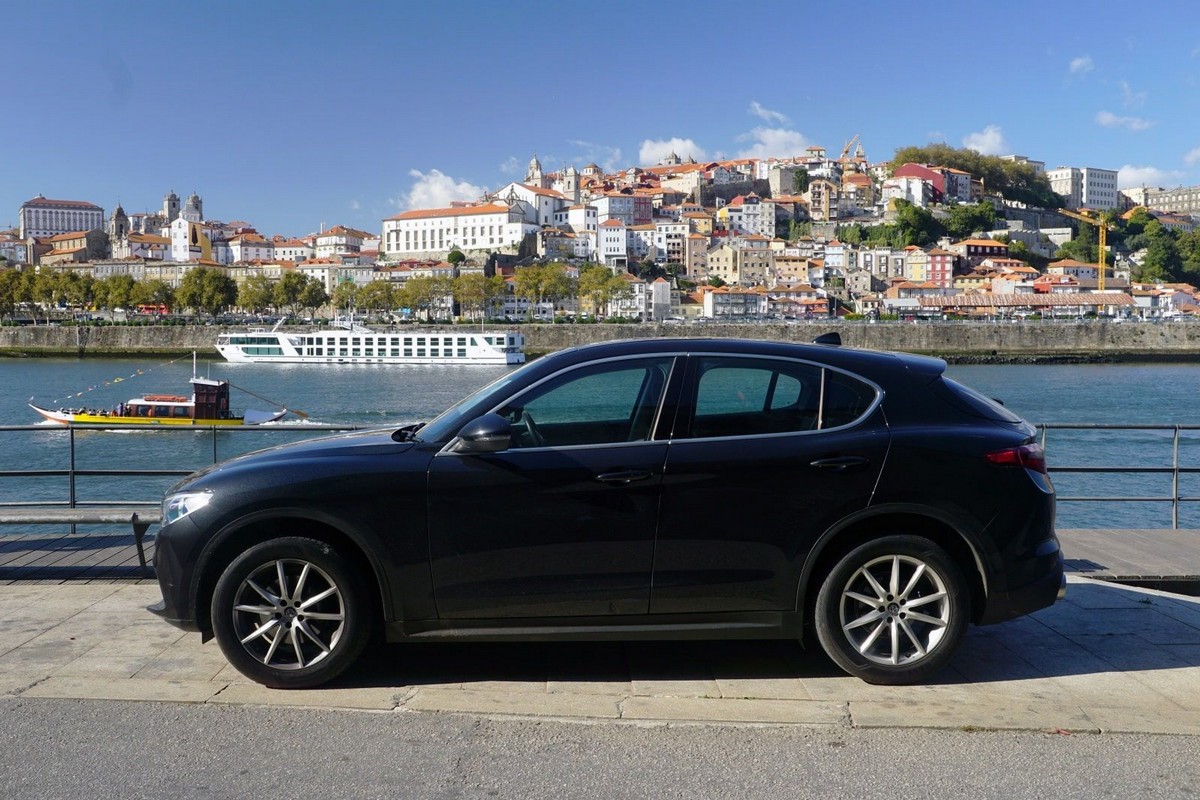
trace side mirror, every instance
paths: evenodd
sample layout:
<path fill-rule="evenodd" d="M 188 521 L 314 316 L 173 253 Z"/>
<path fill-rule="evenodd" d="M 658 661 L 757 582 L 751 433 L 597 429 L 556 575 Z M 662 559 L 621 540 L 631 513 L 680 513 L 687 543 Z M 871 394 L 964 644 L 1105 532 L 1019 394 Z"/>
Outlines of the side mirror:
<path fill-rule="evenodd" d="M 496 413 L 488 413 L 466 424 L 460 431 L 456 441 L 450 449 L 454 452 L 468 454 L 495 453 L 508 449 L 511 443 L 511 423 Z"/>

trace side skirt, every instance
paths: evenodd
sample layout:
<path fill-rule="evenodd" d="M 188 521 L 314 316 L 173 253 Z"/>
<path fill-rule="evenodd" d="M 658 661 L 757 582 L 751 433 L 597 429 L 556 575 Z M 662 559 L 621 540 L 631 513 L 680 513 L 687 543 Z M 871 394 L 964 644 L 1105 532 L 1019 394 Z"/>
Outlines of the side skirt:
<path fill-rule="evenodd" d="M 800 616 L 794 613 L 772 612 L 746 612 L 715 615 L 654 615 L 570 618 L 397 621 L 387 624 L 387 641 L 592 641 L 659 640 L 786 639 L 800 637 Z"/>

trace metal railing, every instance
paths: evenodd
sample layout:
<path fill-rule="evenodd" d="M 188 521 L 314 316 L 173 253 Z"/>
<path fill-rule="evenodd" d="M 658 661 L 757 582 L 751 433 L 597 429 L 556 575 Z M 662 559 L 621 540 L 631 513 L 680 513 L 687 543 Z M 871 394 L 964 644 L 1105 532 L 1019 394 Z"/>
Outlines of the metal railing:
<path fill-rule="evenodd" d="M 368 429 L 376 426 L 298 424 L 282 426 L 155 426 L 114 424 L 102 426 L 68 426 L 53 428 L 42 425 L 0 426 L 0 434 L 23 432 L 41 434 L 64 434 L 67 438 L 67 467 L 55 469 L 0 469 L 0 508 L 55 504 L 73 508 L 100 505 L 157 506 L 162 494 L 130 500 L 80 500 L 80 479 L 182 477 L 192 473 L 194 469 L 81 468 L 77 464 L 77 435 L 85 431 L 133 431 L 163 435 L 205 433 L 211 437 L 211 464 L 252 449 L 231 447 L 223 456 L 219 447 L 222 437 L 250 435 L 272 437 L 289 434 L 316 435 Z M 1076 495 L 1058 494 L 1057 501 L 1065 503 L 1171 503 L 1172 528 L 1179 529 L 1181 504 L 1200 503 L 1200 497 L 1181 493 L 1181 476 L 1200 475 L 1200 466 L 1182 466 L 1180 460 L 1181 441 L 1191 436 L 1189 443 L 1196 446 L 1200 464 L 1200 425 L 1138 424 L 1044 423 L 1037 426 L 1042 445 L 1046 447 L 1050 432 L 1123 431 L 1170 432 L 1170 463 L 1157 466 L 1121 464 L 1097 465 L 1051 465 L 1048 470 L 1051 476 L 1073 474 L 1170 475 L 1170 494 L 1111 495 L 1107 494 Z M 45 480 L 66 478 L 65 497 L 51 502 L 7 499 L 7 479 L 20 478 Z"/>
<path fill-rule="evenodd" d="M 19 508 L 25 506 L 59 505 L 70 508 L 119 504 L 125 506 L 157 506 L 161 501 L 161 493 L 154 497 L 129 500 L 80 500 L 80 478 L 178 478 L 191 474 L 195 469 L 172 469 L 82 468 L 77 465 L 77 434 L 84 432 L 111 431 L 134 431 L 159 435 L 207 433 L 211 435 L 211 464 L 246 451 L 251 448 L 230 448 L 231 452 L 221 455 L 218 447 L 221 437 L 251 434 L 268 437 L 291 434 L 317 435 L 367 429 L 374 426 L 293 424 L 283 426 L 149 426 L 142 424 L 111 424 L 101 425 L 50 427 L 43 425 L 0 425 L 0 434 L 24 432 L 67 436 L 67 452 L 68 466 L 64 469 L 4 469 L 0 471 L 0 508 Z M 6 479 L 17 478 L 44 480 L 66 478 L 65 499 L 49 501 L 10 500 L 6 498 Z"/>
<path fill-rule="evenodd" d="M 1180 476 L 1200 474 L 1200 466 L 1182 466 L 1180 462 L 1180 450 L 1181 438 L 1200 431 L 1200 425 L 1170 424 L 1144 424 L 1138 425 L 1086 423 L 1043 423 L 1038 425 L 1042 446 L 1046 448 L 1048 431 L 1142 431 L 1170 433 L 1171 462 L 1169 466 L 1137 466 L 1121 465 L 1087 466 L 1078 465 L 1050 466 L 1048 470 L 1052 477 L 1057 474 L 1074 474 L 1169 475 L 1171 480 L 1171 494 L 1131 495 L 1057 495 L 1057 502 L 1119 503 L 1171 503 L 1172 529 L 1179 529 L 1180 506 L 1185 503 L 1200 503 L 1200 497 L 1181 494 Z M 1193 444 L 1200 445 L 1200 440 L 1192 440 Z"/>

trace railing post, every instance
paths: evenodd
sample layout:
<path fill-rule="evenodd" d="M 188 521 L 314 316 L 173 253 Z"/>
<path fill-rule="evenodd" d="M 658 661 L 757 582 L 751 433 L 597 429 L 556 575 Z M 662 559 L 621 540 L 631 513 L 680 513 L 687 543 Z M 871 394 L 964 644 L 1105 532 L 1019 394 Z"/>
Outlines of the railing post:
<path fill-rule="evenodd" d="M 74 508 L 76 505 L 76 478 L 75 429 L 73 425 L 68 425 L 69 441 L 69 467 L 68 471 L 69 491 L 69 507 Z"/>
<path fill-rule="evenodd" d="M 1180 428 L 1178 424 L 1174 426 L 1173 439 L 1173 462 L 1172 467 L 1173 485 L 1172 496 L 1173 494 L 1172 509 L 1173 529 L 1178 530 L 1179 526 L 1179 505 L 1180 501 L 1179 482 L 1179 450 Z"/>
<path fill-rule="evenodd" d="M 211 425 L 212 439 L 212 444 L 213 464 L 217 463 L 217 425 Z"/>

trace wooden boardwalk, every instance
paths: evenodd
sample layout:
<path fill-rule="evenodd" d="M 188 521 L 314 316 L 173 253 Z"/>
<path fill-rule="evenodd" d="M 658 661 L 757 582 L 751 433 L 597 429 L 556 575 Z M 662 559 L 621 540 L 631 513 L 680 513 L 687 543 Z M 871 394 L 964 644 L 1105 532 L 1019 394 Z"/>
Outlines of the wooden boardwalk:
<path fill-rule="evenodd" d="M 142 569 L 139 565 L 133 534 L 127 530 L 119 533 L 102 530 L 105 526 L 78 526 L 76 531 L 99 530 L 93 533 L 70 533 L 68 527 L 42 525 L 33 533 L 3 533 L 0 537 L 0 585 L 15 583 L 112 582 L 132 583 L 154 582 L 152 569 Z M 149 563 L 153 555 L 153 536 L 146 538 L 146 555 Z"/>
<path fill-rule="evenodd" d="M 1200 530 L 1085 530 L 1065 529 L 1059 531 L 1068 570 L 1085 576 L 1171 590 L 1172 585 L 1181 590 L 1188 582 L 1200 588 Z M 70 534 L 61 526 L 41 526 L 39 533 L 0 534 L 0 585 L 18 582 L 111 581 L 130 582 L 153 581 L 153 576 L 139 567 L 132 533 L 105 531 Z M 146 539 L 148 561 L 153 556 L 153 535 Z M 79 526 L 78 530 L 98 529 L 105 526 Z"/>

